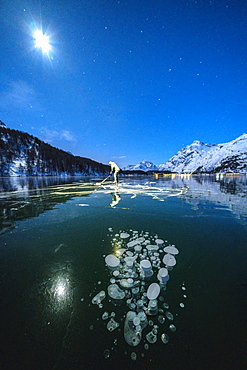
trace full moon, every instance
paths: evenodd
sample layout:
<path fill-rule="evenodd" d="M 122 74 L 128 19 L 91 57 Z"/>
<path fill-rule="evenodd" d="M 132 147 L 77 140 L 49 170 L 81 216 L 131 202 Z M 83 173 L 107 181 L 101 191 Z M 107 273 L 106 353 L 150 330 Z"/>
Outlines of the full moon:
<path fill-rule="evenodd" d="M 49 42 L 49 36 L 45 35 L 41 30 L 36 30 L 33 35 L 33 36 L 35 40 L 35 47 L 37 48 L 41 48 L 42 52 L 48 54 L 51 49 L 51 46 Z"/>

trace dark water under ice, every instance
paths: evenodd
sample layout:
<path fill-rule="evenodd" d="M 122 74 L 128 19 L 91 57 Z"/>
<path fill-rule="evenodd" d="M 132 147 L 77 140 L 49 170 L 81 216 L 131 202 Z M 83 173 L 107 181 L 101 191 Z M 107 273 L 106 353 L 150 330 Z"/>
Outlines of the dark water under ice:
<path fill-rule="evenodd" d="M 1 322 L 0 339 L 0 369 L 114 369 L 118 368 L 163 369 L 243 369 L 247 366 L 246 354 L 247 252 L 247 181 L 246 176 L 194 177 L 121 179 L 118 188 L 109 183 L 102 187 L 97 186 L 97 180 L 61 179 L 0 179 L 1 194 L 0 219 L 1 223 L 0 246 L 0 318 Z M 147 348 L 145 335 L 151 330 L 149 325 L 144 331 L 141 343 L 135 347 L 129 346 L 124 339 L 123 330 L 125 313 L 129 310 L 124 303 L 115 306 L 108 298 L 102 301 L 103 309 L 91 303 L 92 298 L 101 290 L 106 290 L 111 276 L 103 257 L 113 252 L 115 234 L 122 231 L 141 234 L 147 231 L 151 237 L 157 236 L 178 248 L 177 264 L 170 273 L 170 279 L 165 290 L 161 294 L 174 317 L 173 321 L 158 322 L 157 316 L 151 318 L 158 327 L 158 341 Z M 109 332 L 106 327 L 108 321 L 101 318 L 104 311 L 116 313 L 115 320 L 121 324 L 116 330 Z M 160 340 L 163 333 L 169 334 L 169 341 L 166 345 Z M 173 323 L 177 331 L 171 331 L 168 326 Z"/>

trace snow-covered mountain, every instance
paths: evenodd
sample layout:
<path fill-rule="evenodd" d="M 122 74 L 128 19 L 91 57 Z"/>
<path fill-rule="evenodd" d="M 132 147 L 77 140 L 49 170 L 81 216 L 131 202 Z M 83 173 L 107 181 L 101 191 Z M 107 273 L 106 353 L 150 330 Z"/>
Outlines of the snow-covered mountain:
<path fill-rule="evenodd" d="M 140 170 L 144 171 L 153 170 L 181 173 L 195 173 L 236 172 L 247 173 L 247 134 L 242 134 L 241 136 L 229 142 L 221 144 L 206 144 L 200 141 L 196 140 L 191 144 L 186 146 L 180 150 L 171 158 L 168 161 L 157 166 L 150 162 L 145 161 L 140 163 L 141 164 L 126 167 L 126 169 L 135 171 Z M 148 166 L 144 165 L 148 162 Z"/>
<path fill-rule="evenodd" d="M 151 162 L 149 161 L 145 161 L 145 160 L 136 165 L 129 165 L 123 169 L 126 171 L 145 171 L 143 172 L 152 171 L 158 171 L 158 167 Z"/>
<path fill-rule="evenodd" d="M 194 173 L 227 172 L 247 172 L 247 134 L 243 134 L 232 141 L 226 143 L 214 145 L 215 144 L 205 144 L 197 140 L 182 149 L 168 161 L 158 166 L 159 170 L 163 170 L 181 173 Z"/>

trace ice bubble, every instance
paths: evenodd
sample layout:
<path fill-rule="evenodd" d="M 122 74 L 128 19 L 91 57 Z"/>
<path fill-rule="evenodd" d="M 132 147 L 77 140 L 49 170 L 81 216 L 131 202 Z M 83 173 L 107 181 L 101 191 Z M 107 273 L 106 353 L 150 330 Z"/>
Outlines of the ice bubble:
<path fill-rule="evenodd" d="M 130 305 L 130 309 L 133 310 L 135 310 L 136 306 L 136 304 L 135 303 L 131 303 Z"/>
<path fill-rule="evenodd" d="M 127 250 L 126 255 L 132 257 L 133 256 L 133 252 L 129 251 L 128 252 Z"/>
<path fill-rule="evenodd" d="M 165 333 L 164 332 L 161 336 L 161 339 L 164 344 L 167 344 L 169 340 L 169 338 L 167 334 Z"/>
<path fill-rule="evenodd" d="M 105 261 L 108 266 L 108 267 L 113 268 L 115 268 L 119 266 L 120 262 L 120 261 L 115 255 L 111 254 L 110 254 L 105 257 Z"/>
<path fill-rule="evenodd" d="M 116 250 L 116 254 L 119 256 L 120 256 L 127 250 L 124 248 L 120 248 Z"/>
<path fill-rule="evenodd" d="M 158 320 L 162 325 L 165 321 L 165 317 L 161 315 L 158 316 Z"/>
<path fill-rule="evenodd" d="M 113 272 L 113 276 L 118 277 L 120 274 L 121 273 L 117 270 L 114 270 Z"/>
<path fill-rule="evenodd" d="M 164 250 L 165 252 L 173 255 L 177 255 L 179 253 L 178 249 L 174 246 L 168 246 L 164 248 Z"/>
<path fill-rule="evenodd" d="M 180 307 L 183 308 L 185 307 L 184 303 L 180 303 Z"/>
<path fill-rule="evenodd" d="M 181 288 L 182 290 L 186 290 L 185 286 L 182 286 Z"/>
<path fill-rule="evenodd" d="M 168 320 L 172 321 L 174 318 L 172 313 L 168 311 L 167 310 L 165 314 Z"/>
<path fill-rule="evenodd" d="M 136 245 L 140 243 L 137 242 L 139 241 L 133 240 L 129 242 L 128 241 L 127 246 L 128 248 L 132 248 Z"/>
<path fill-rule="evenodd" d="M 166 254 L 163 258 L 163 263 L 167 266 L 171 267 L 176 265 L 176 260 L 174 256 L 170 254 Z"/>
<path fill-rule="evenodd" d="M 116 281 L 116 279 L 115 278 L 111 278 L 110 281 L 113 285 Z"/>
<path fill-rule="evenodd" d="M 147 314 L 150 315 L 154 316 L 155 315 L 157 314 L 158 310 L 158 303 L 157 299 L 152 299 L 154 300 L 150 300 L 148 304 Z"/>
<path fill-rule="evenodd" d="M 106 359 L 110 357 L 110 352 L 107 348 L 103 353 L 104 358 Z"/>
<path fill-rule="evenodd" d="M 150 271 L 152 268 L 152 266 L 149 260 L 145 259 L 144 261 L 143 259 L 140 263 L 140 265 L 143 271 Z"/>
<path fill-rule="evenodd" d="M 156 239 L 155 242 L 157 244 L 162 244 L 165 242 L 161 239 Z"/>
<path fill-rule="evenodd" d="M 168 303 L 164 303 L 163 306 L 165 309 L 169 309 L 169 304 Z"/>
<path fill-rule="evenodd" d="M 142 246 L 140 245 L 136 245 L 134 248 L 134 249 L 136 253 L 140 253 L 142 250 Z"/>
<path fill-rule="evenodd" d="M 110 331 L 112 331 L 116 329 L 118 326 L 119 328 L 119 323 L 118 323 L 112 318 L 111 318 L 107 325 L 107 329 Z"/>
<path fill-rule="evenodd" d="M 94 304 L 98 304 L 98 306 L 101 302 L 106 296 L 105 290 L 104 292 L 103 290 L 101 291 L 93 298 L 91 302 Z"/>
<path fill-rule="evenodd" d="M 156 251 L 160 248 L 156 245 L 147 245 L 146 247 L 148 251 L 152 252 L 155 251 Z"/>
<path fill-rule="evenodd" d="M 107 311 L 105 311 L 102 315 L 102 319 L 104 320 L 108 319 L 109 315 Z"/>
<path fill-rule="evenodd" d="M 161 268 L 158 273 L 157 277 L 160 282 L 164 283 L 168 281 L 169 279 L 168 270 L 165 268 Z"/>
<path fill-rule="evenodd" d="M 135 361 L 137 358 L 137 354 L 134 352 L 132 352 L 130 358 L 131 356 L 131 359 Z"/>
<path fill-rule="evenodd" d="M 125 239 L 129 237 L 130 235 L 127 233 L 123 232 L 121 233 L 120 234 L 120 238 Z"/>
<path fill-rule="evenodd" d="M 183 295 L 184 298 L 187 298 L 187 295 Z"/>
<path fill-rule="evenodd" d="M 140 325 L 140 319 L 137 315 L 133 320 L 133 324 L 136 326 Z"/>
<path fill-rule="evenodd" d="M 173 332 L 177 331 L 176 330 L 176 328 L 174 324 L 170 324 L 172 325 L 169 325 L 169 329 Z"/>
<path fill-rule="evenodd" d="M 156 325 L 155 324 L 152 330 L 153 333 L 156 334 L 158 333 L 158 326 Z"/>
<path fill-rule="evenodd" d="M 141 299 L 139 299 L 139 301 L 138 299 L 136 303 L 137 307 L 138 308 L 142 308 L 144 303 L 143 304 L 143 300 Z"/>
<path fill-rule="evenodd" d="M 147 321 L 147 317 L 144 311 L 140 311 L 137 316 L 138 316 L 140 320 L 140 324 L 142 328 L 142 329 L 146 327 L 148 323 Z"/>
<path fill-rule="evenodd" d="M 153 283 L 148 287 L 147 294 L 147 298 L 151 300 L 153 300 L 157 298 L 160 293 L 160 288 L 159 284 L 155 283 Z"/>
<path fill-rule="evenodd" d="M 132 299 L 127 299 L 126 302 L 127 307 L 131 310 L 132 310 L 132 305 L 131 307 L 132 303 Z"/>
<path fill-rule="evenodd" d="M 124 260 L 127 266 L 129 267 L 133 267 L 133 264 L 136 258 L 134 255 L 134 257 L 128 256 L 129 257 L 125 257 Z"/>
<path fill-rule="evenodd" d="M 123 299 L 125 296 L 125 292 L 119 288 L 117 284 L 110 284 L 108 287 L 108 294 L 110 297 L 110 298 L 114 299 L 119 300 Z"/>
<path fill-rule="evenodd" d="M 114 230 L 110 227 L 109 226 L 108 231 L 112 232 Z"/>
<path fill-rule="evenodd" d="M 147 344 L 148 343 L 144 344 L 144 349 L 148 350 L 149 349 L 149 345 Z"/>
<path fill-rule="evenodd" d="M 144 245 L 148 245 L 152 242 L 150 240 L 145 240 Z"/>
<path fill-rule="evenodd" d="M 126 288 L 126 289 L 134 287 L 136 284 L 136 282 L 132 279 L 121 279 L 120 282 L 119 282 L 122 288 Z"/>
<path fill-rule="evenodd" d="M 129 311 L 126 316 L 124 326 L 124 337 L 127 343 L 132 346 L 136 346 L 140 343 L 142 335 L 141 331 L 137 331 L 136 328 L 137 327 L 133 324 L 133 320 L 136 316 L 135 312 L 131 311 Z"/>
<path fill-rule="evenodd" d="M 133 321 L 136 316 L 136 313 L 134 311 L 130 311 L 126 314 L 128 315 L 128 319 L 131 323 Z"/>
<path fill-rule="evenodd" d="M 138 294 L 140 289 L 138 288 L 140 287 L 136 287 L 132 289 L 132 293 L 133 295 L 137 295 Z"/>
<path fill-rule="evenodd" d="M 140 243 L 140 244 L 144 242 L 145 242 L 145 237 L 140 237 L 136 239 L 136 242 Z"/>
<path fill-rule="evenodd" d="M 153 331 L 149 332 L 146 336 L 147 341 L 152 344 L 156 342 L 157 340 L 157 335 L 153 333 Z"/>

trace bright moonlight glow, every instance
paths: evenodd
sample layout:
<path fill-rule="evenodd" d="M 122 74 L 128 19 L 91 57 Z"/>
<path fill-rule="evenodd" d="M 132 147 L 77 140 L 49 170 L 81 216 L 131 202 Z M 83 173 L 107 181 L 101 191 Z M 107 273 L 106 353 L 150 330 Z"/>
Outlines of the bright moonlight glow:
<path fill-rule="evenodd" d="M 49 36 L 45 35 L 41 30 L 36 30 L 33 35 L 33 36 L 35 40 L 35 47 L 37 48 L 41 48 L 42 52 L 48 54 L 51 49 L 51 46 L 49 42 Z"/>

